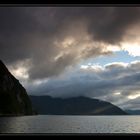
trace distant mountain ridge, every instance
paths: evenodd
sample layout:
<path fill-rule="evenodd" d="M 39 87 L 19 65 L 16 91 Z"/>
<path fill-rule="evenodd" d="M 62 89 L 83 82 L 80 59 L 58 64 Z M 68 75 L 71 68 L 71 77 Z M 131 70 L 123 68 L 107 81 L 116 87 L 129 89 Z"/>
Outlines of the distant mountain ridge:
<path fill-rule="evenodd" d="M 53 98 L 49 96 L 29 96 L 35 109 L 38 111 L 38 114 L 43 114 L 60 115 L 127 115 L 127 113 L 118 107 L 108 102 L 102 101 L 97 99 L 93 99 L 85 97 L 76 97 L 64 99 L 58 98 Z"/>
<path fill-rule="evenodd" d="M 49 96 L 28 96 L 26 91 L 25 89 L 20 83 L 9 71 L 2 61 L 0 59 L 0 116 L 6 115 L 9 116 L 13 115 L 17 116 L 18 115 L 33 115 L 34 113 L 32 106 L 33 104 L 34 109 L 39 113 L 37 114 L 42 114 L 63 115 L 127 115 L 127 113 L 118 107 L 108 102 L 102 101 L 97 99 L 93 99 L 86 97 L 76 97 L 64 99 L 58 98 L 53 98 Z"/>
<path fill-rule="evenodd" d="M 6 115 L 8 116 L 15 115 L 31 115 L 33 114 L 32 105 L 30 100 L 25 89 L 13 75 L 9 72 L 7 68 L 1 60 L 0 61 L 0 116 Z"/>
<path fill-rule="evenodd" d="M 129 113 L 131 115 L 140 115 L 140 110 L 125 110 L 125 112 Z"/>

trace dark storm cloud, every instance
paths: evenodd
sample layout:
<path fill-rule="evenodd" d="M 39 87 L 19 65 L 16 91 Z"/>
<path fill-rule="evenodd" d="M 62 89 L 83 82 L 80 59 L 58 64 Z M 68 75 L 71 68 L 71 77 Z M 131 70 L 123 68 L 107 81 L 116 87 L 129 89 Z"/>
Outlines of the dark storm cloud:
<path fill-rule="evenodd" d="M 127 8 L 99 7 L 53 7 L 14 7 L 1 7 L 0 10 L 0 58 L 8 65 L 16 65 L 17 62 L 20 61 L 30 60 L 31 62 L 28 72 L 31 79 L 39 79 L 52 76 L 57 75 L 61 73 L 70 66 L 78 62 L 82 59 L 85 59 L 89 57 L 95 57 L 101 55 L 108 55 L 111 51 L 102 51 L 106 49 L 105 44 L 104 46 L 100 45 L 100 42 L 106 43 L 117 44 L 122 41 L 124 36 L 126 35 L 126 31 L 134 25 L 139 23 L 140 8 Z M 71 44 L 66 46 L 65 39 L 69 41 L 72 36 L 74 39 Z M 93 46 L 93 42 L 98 42 L 98 44 L 94 44 Z M 57 59 L 54 58 L 57 57 Z"/>
<path fill-rule="evenodd" d="M 95 38 L 95 39 L 105 41 L 109 43 L 119 43 L 123 38 L 127 30 L 127 29 L 131 28 L 132 25 L 138 22 L 139 22 L 139 17 L 140 9 L 135 7 L 136 8 L 126 8 L 123 7 L 119 8 L 110 8 L 102 13 L 102 15 L 96 20 L 98 20 L 96 25 L 95 21 L 91 22 L 91 25 L 89 29 Z M 95 26 L 93 26 L 94 24 L 92 23 L 95 23 Z"/>

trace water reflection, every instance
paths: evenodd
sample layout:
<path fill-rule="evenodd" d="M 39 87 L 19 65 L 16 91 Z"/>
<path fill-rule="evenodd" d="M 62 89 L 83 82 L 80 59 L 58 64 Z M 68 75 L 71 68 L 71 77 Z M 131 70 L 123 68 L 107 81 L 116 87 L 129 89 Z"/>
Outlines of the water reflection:
<path fill-rule="evenodd" d="M 0 133 L 140 133 L 140 117 L 138 116 L 64 116 L 58 115 L 60 116 L 54 115 L 40 115 L 36 116 L 16 117 L 1 117 L 0 120 Z"/>

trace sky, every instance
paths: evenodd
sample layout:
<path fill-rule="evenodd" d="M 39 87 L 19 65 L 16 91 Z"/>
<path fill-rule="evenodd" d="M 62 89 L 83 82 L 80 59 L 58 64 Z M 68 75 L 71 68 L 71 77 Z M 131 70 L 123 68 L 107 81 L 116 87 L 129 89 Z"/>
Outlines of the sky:
<path fill-rule="evenodd" d="M 140 103 L 140 44 L 140 7 L 0 7 L 0 58 L 6 65 L 10 71 L 23 85 L 26 89 L 29 95 L 49 95 L 53 97 L 69 98 L 70 97 L 84 96 L 108 101 L 124 109 L 139 109 Z"/>

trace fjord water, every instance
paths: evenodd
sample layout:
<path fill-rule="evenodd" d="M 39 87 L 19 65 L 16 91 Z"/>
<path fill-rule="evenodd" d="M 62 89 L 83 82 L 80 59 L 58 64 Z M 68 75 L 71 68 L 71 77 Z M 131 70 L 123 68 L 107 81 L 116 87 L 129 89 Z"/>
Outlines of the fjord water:
<path fill-rule="evenodd" d="M 39 115 L 35 116 L 31 116 L 13 117 L 0 117 L 0 133 L 140 133 L 140 116 L 131 116 L 127 115 L 123 116 L 72 116 L 54 115 Z"/>

